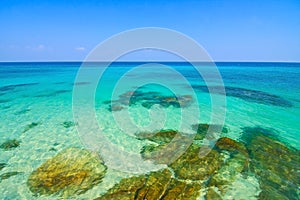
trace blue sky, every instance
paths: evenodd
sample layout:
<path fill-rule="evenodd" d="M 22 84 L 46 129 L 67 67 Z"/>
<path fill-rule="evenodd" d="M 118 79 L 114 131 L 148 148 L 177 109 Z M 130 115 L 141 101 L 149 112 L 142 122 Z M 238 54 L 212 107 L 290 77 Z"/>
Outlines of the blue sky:
<path fill-rule="evenodd" d="M 0 7 L 0 61 L 18 61 L 81 60 L 99 43 L 111 36 L 125 30 L 143 27 L 162 27 L 177 30 L 193 38 L 204 47 L 213 59 L 217 61 L 300 61 L 300 0 L 255 0 L 251 1 L 233 0 L 220 1 L 208 0 L 183 1 L 175 0 L 171 1 L 163 0 L 142 1 L 136 0 L 129 1 L 115 0 L 108 1 L 104 0 L 93 1 L 73 0 L 56 0 L 48 1 L 34 0 L 30 1 L 22 0 L 1 0 Z"/>

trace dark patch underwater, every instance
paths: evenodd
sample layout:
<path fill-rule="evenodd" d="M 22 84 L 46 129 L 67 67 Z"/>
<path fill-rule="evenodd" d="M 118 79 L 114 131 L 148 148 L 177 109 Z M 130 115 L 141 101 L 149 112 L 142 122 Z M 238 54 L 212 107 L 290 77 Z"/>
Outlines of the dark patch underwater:
<path fill-rule="evenodd" d="M 226 88 L 225 86 L 226 95 L 238 98 L 250 102 L 260 103 L 258 104 L 272 105 L 284 107 L 293 107 L 293 104 L 289 101 L 279 96 L 265 92 L 256 90 L 244 89 L 246 88 L 233 87 L 227 86 Z M 223 94 L 222 91 L 223 86 L 215 86 L 209 87 L 213 90 L 209 91 L 207 86 L 203 85 L 193 85 L 193 88 L 199 91 L 208 93 L 211 92 L 215 94 Z"/>

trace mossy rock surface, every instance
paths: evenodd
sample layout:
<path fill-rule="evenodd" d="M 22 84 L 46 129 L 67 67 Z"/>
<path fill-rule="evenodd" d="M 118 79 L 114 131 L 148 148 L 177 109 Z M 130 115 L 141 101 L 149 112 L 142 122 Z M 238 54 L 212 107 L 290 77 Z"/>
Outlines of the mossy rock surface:
<path fill-rule="evenodd" d="M 186 151 L 184 154 L 179 157 L 176 161 L 169 165 L 174 171 L 175 172 L 175 176 L 180 179 L 197 180 L 206 180 L 220 168 L 223 162 L 223 158 L 219 152 L 213 149 L 205 156 L 200 158 L 199 155 L 200 149 L 201 147 L 195 144 L 192 144 Z"/>
<path fill-rule="evenodd" d="M 152 133 L 144 133 L 139 135 L 139 139 L 148 140 L 154 143 L 142 147 L 141 156 L 146 160 L 152 160 L 154 163 L 165 164 L 173 171 L 175 180 L 184 181 L 205 182 L 208 188 L 206 199 L 221 198 L 225 195 L 235 181 L 240 178 L 255 175 L 260 185 L 261 192 L 259 196 L 260 199 L 300 199 L 298 189 L 300 185 L 300 154 L 299 150 L 289 147 L 279 141 L 275 133 L 271 130 L 260 128 L 245 128 L 241 143 L 230 138 L 222 137 L 217 140 L 212 150 L 205 157 L 198 157 L 202 145 L 197 141 L 203 139 L 202 135 L 207 133 L 208 128 L 213 125 L 203 124 L 194 127 L 197 132 L 191 145 L 174 162 L 168 163 L 170 157 L 164 155 L 165 150 L 176 152 L 180 150 L 180 140 L 185 143 L 184 139 L 192 139 L 176 131 L 168 130 Z M 222 130 L 223 133 L 228 132 L 224 128 L 218 127 L 214 130 Z"/>
<path fill-rule="evenodd" d="M 38 168 L 31 173 L 27 182 L 29 189 L 36 195 L 48 195 L 56 193 L 59 193 L 65 197 L 67 197 L 76 194 L 80 194 L 85 192 L 101 182 L 106 172 L 107 167 L 104 164 L 100 157 L 96 154 L 92 153 L 87 150 L 76 148 L 71 148 L 64 150 L 52 158 L 48 160 Z"/>
<path fill-rule="evenodd" d="M 163 196 L 162 195 L 162 199 L 169 200 L 177 199 L 181 200 L 185 200 L 196 199 L 199 197 L 200 193 L 201 186 L 199 183 L 195 183 L 183 181 L 176 179 L 172 178 Z"/>
<path fill-rule="evenodd" d="M 219 170 L 211 177 L 209 181 L 208 186 L 212 187 L 216 187 L 224 195 L 227 191 L 228 185 L 235 181 L 242 172 L 248 170 L 249 161 L 249 157 L 248 152 L 245 146 L 241 143 L 230 138 L 224 137 L 223 138 L 219 138 L 215 145 L 214 149 L 221 153 L 226 153 L 229 157 L 228 159 L 224 160 L 224 162 Z M 218 194 L 214 191 L 210 191 L 206 194 L 213 196 Z"/>
<path fill-rule="evenodd" d="M 249 151 L 250 157 L 250 169 L 256 176 L 260 183 L 260 187 L 262 191 L 259 196 L 260 199 L 300 199 L 299 191 L 300 183 L 300 151 L 296 149 L 287 146 L 283 143 L 277 140 L 276 139 L 276 135 L 269 132 L 271 131 L 267 129 L 257 128 L 245 128 L 244 131 L 244 140 Z"/>
<path fill-rule="evenodd" d="M 21 144 L 21 141 L 14 139 L 10 139 L 12 140 L 8 140 L 1 144 L 0 147 L 2 149 L 6 151 L 16 148 Z"/>
<path fill-rule="evenodd" d="M 188 183 L 172 178 L 172 173 L 167 169 L 147 174 L 129 178 L 123 179 L 106 193 L 102 196 L 95 200 L 104 200 L 108 199 L 121 200 L 141 200 L 145 199 L 152 200 L 163 199 L 161 200 L 186 199 L 196 199 L 199 195 L 201 187 L 198 183 Z"/>
<path fill-rule="evenodd" d="M 155 143 L 149 144 L 144 146 L 141 150 L 141 156 L 146 160 L 150 160 L 155 163 L 158 164 L 170 164 L 174 161 L 181 156 L 182 153 L 184 153 L 193 141 L 193 136 L 185 134 L 183 134 L 173 130 L 162 130 L 164 131 L 160 131 L 153 134 L 149 133 L 145 133 L 139 134 L 139 138 L 145 140 L 145 139 Z"/>

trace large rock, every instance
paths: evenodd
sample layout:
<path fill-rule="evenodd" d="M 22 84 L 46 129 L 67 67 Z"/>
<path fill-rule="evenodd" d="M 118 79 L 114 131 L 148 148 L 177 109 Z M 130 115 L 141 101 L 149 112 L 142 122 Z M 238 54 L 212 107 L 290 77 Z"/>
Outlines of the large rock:
<path fill-rule="evenodd" d="M 182 153 L 186 151 L 186 150 L 190 145 L 193 141 L 193 135 L 189 135 L 181 133 L 177 131 L 171 130 L 163 130 L 153 133 L 141 133 L 137 134 L 138 139 L 151 141 L 153 143 L 146 145 L 141 149 L 141 153 L 142 157 L 146 160 L 150 160 L 154 163 L 159 164 L 169 164 L 181 156 Z"/>
<path fill-rule="evenodd" d="M 181 200 L 191 200 L 199 198 L 201 186 L 199 183 L 182 181 L 177 179 L 172 178 L 168 186 L 166 191 L 162 197 L 162 199 L 167 200 L 172 200 L 176 199 Z"/>
<path fill-rule="evenodd" d="M 221 166 L 223 162 L 223 159 L 219 152 L 213 149 L 205 156 L 200 158 L 199 155 L 200 149 L 201 147 L 195 144 L 192 144 L 186 151 L 183 155 L 179 157 L 176 161 L 169 165 L 174 171 L 176 177 L 181 179 L 198 180 L 206 180 L 218 170 Z"/>
<path fill-rule="evenodd" d="M 149 140 L 158 144 L 165 144 L 171 142 L 171 141 L 177 134 L 179 135 L 180 133 L 174 130 L 163 130 L 153 133 L 149 132 L 141 133 L 137 134 L 137 138 L 141 140 L 145 140 L 145 139 Z"/>
<path fill-rule="evenodd" d="M 223 161 L 223 159 L 219 152 L 213 149 L 204 157 L 200 158 L 199 154 L 201 146 L 197 144 L 190 144 L 193 142 L 193 138 L 197 136 L 200 133 L 196 133 L 196 136 L 192 135 L 183 134 L 176 131 L 168 130 L 157 132 L 152 134 L 150 133 L 142 133 L 137 136 L 141 139 L 146 139 L 157 144 L 152 144 L 144 146 L 141 151 L 141 154 L 144 159 L 151 159 L 154 163 L 163 164 L 167 164 L 175 172 L 175 177 L 180 179 L 199 180 L 206 180 L 219 169 Z M 170 162 L 170 158 L 177 158 L 172 162 Z"/>
<path fill-rule="evenodd" d="M 110 199 L 119 200 L 144 200 L 142 199 L 153 200 L 162 199 L 162 200 L 185 199 L 195 199 L 199 196 L 200 190 L 200 184 L 196 183 L 189 183 L 172 178 L 172 173 L 167 169 L 156 172 L 152 172 L 148 174 L 135 177 L 127 178 L 122 180 L 112 188 L 105 194 L 96 200 L 112 200 Z"/>
<path fill-rule="evenodd" d="M 300 183 L 300 151 L 293 148 L 288 147 L 277 139 L 275 135 L 269 130 L 264 129 L 255 127 L 256 128 L 245 128 L 244 131 L 243 138 L 249 151 L 250 157 L 251 158 L 250 167 L 251 171 L 254 172 L 260 184 L 260 187 L 262 191 L 259 196 L 260 199 L 300 199 L 299 191 Z"/>
<path fill-rule="evenodd" d="M 210 190 L 214 190 L 212 188 L 215 187 L 224 195 L 227 191 L 228 185 L 235 181 L 238 177 L 243 171 L 248 169 L 249 161 L 249 157 L 248 152 L 246 148 L 243 144 L 239 142 L 226 137 L 225 137 L 218 139 L 218 140 L 215 144 L 214 150 L 215 148 L 218 152 L 226 154 L 229 158 L 225 159 L 224 163 L 221 167 L 211 178 L 208 185 L 209 186 L 211 187 L 207 195 L 208 196 L 217 195 L 217 194 Z"/>
<path fill-rule="evenodd" d="M 28 186 L 31 191 L 35 194 L 40 195 L 49 195 L 55 193 L 59 193 L 66 197 L 70 196 L 74 194 L 79 194 L 83 193 L 94 186 L 100 183 L 107 169 L 100 157 L 96 154 L 92 153 L 87 150 L 76 148 L 69 148 L 59 153 L 54 157 L 48 160 L 37 169 L 30 174 L 28 181 Z"/>

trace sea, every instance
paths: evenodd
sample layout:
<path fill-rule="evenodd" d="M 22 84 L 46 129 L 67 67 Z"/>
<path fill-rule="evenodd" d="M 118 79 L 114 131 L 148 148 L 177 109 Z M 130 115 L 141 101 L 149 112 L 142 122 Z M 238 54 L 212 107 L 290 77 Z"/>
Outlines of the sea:
<path fill-rule="evenodd" d="M 2 62 L 0 66 L 0 144 L 13 140 L 16 146 L 0 149 L 0 162 L 4 166 L 0 172 L 0 176 L 12 172 L 16 172 L 7 177 L 2 176 L 0 183 L 0 199 L 58 199 L 57 194 L 38 196 L 32 193 L 28 186 L 28 178 L 32 172 L 59 152 L 70 147 L 86 148 L 92 151 L 100 151 L 102 136 L 106 138 L 105 143 L 113 144 L 120 151 L 139 154 L 145 142 L 135 137 L 136 133 L 163 130 L 175 130 L 188 133 L 193 132 L 192 126 L 197 123 L 220 124 L 229 131 L 221 135 L 240 141 L 245 127 L 267 129 L 273 132 L 280 142 L 293 149 L 300 151 L 300 63 L 276 62 L 219 62 L 212 64 L 201 63 L 167 62 L 158 63 L 136 62 L 96 63 L 66 62 Z M 125 177 L 150 171 L 154 166 L 145 169 L 138 163 L 131 163 L 135 166 L 130 169 L 130 158 L 122 160 L 111 151 L 98 152 L 107 161 L 108 169 L 103 181 L 89 190 L 71 199 L 93 199 L 103 194 Z M 261 190 L 258 176 L 235 184 L 235 189 L 224 199 L 256 199 Z M 199 199 L 206 198 L 199 195 Z"/>

